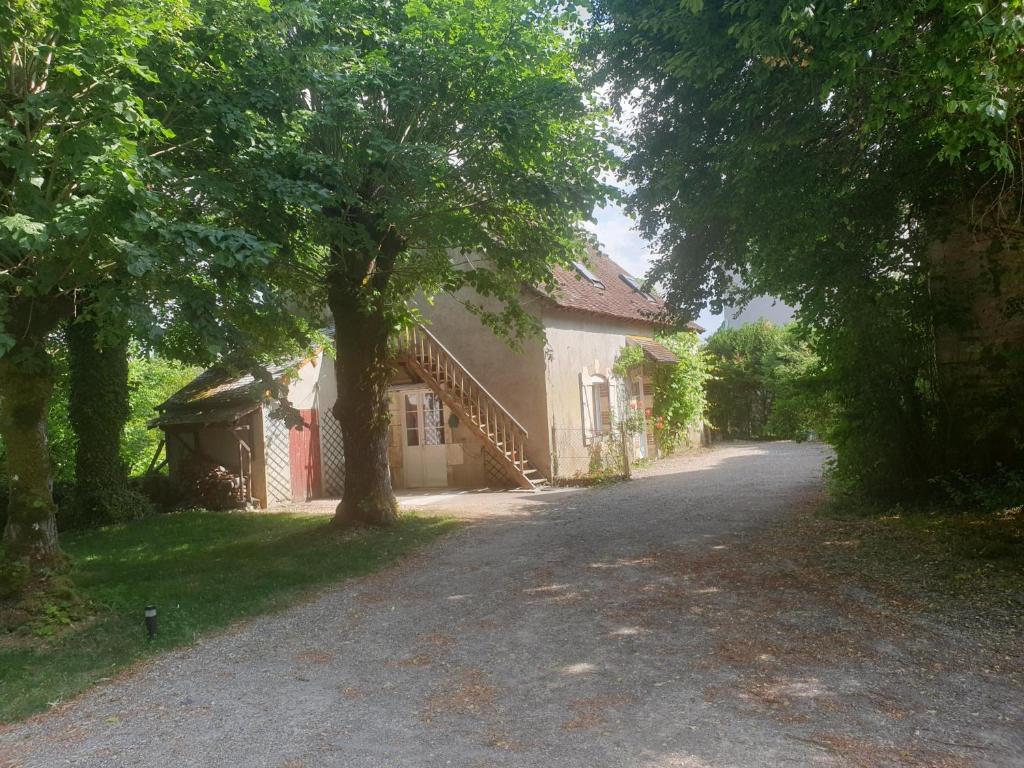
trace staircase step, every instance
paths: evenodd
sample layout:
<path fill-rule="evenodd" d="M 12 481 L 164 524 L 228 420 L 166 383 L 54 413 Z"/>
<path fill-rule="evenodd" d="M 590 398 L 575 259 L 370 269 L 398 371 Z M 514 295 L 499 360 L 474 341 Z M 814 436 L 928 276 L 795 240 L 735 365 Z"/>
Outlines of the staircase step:
<path fill-rule="evenodd" d="M 420 347 L 411 349 L 407 360 L 416 364 L 422 378 L 432 385 L 455 408 L 462 411 L 461 416 L 515 471 L 523 487 L 537 489 L 547 482 L 537 469 L 530 467 L 522 451 L 521 441 L 524 435 L 517 438 L 518 431 L 507 424 L 500 416 L 500 406 L 489 399 L 487 393 L 479 391 L 470 380 L 470 387 L 466 387 L 466 378 L 458 373 L 460 369 L 468 376 L 458 361 L 446 354 L 420 352 L 423 348 L 421 341 Z M 493 431 L 496 419 L 498 429 Z M 510 444 L 513 450 L 505 450 Z M 511 431 L 511 438 L 506 430 Z M 430 339 L 429 332 L 425 332 Z"/>

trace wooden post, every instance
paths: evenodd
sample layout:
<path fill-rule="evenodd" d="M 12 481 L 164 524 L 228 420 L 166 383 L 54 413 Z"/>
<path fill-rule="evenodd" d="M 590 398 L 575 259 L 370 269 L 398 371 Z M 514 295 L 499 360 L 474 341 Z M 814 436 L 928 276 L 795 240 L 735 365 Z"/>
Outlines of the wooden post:
<path fill-rule="evenodd" d="M 631 471 L 629 453 L 629 442 L 625 419 L 620 421 L 621 446 L 623 457 L 623 473 L 626 480 L 631 479 Z"/>
<path fill-rule="evenodd" d="M 165 448 L 166 433 L 160 440 L 157 448 L 145 473 L 148 474 L 153 471 L 161 452 Z"/>

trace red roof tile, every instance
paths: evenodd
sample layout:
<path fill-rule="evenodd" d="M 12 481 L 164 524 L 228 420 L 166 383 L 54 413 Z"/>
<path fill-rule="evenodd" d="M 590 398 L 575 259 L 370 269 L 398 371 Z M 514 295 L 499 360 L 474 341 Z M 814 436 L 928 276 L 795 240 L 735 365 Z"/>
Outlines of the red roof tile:
<path fill-rule="evenodd" d="M 678 359 L 671 351 L 661 344 L 652 339 L 643 337 L 629 336 L 627 342 L 641 347 L 648 358 L 655 363 L 670 364 L 679 363 Z"/>
<path fill-rule="evenodd" d="M 589 261 L 584 265 L 603 285 L 597 285 L 572 267 L 556 266 L 553 271 L 557 286 L 552 293 L 541 289 L 542 294 L 560 308 L 641 322 L 660 327 L 671 326 L 663 300 L 656 295 L 639 293 L 630 283 L 640 284 L 640 282 L 607 256 L 592 247 L 589 251 Z M 691 323 L 687 326 L 692 330 L 703 330 Z"/>

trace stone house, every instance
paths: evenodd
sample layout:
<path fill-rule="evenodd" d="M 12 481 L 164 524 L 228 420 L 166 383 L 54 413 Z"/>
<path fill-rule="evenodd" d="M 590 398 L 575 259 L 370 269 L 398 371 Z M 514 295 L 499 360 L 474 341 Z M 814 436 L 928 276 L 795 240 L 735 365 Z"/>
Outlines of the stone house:
<path fill-rule="evenodd" d="M 426 324 L 408 329 L 399 341 L 390 393 L 391 437 L 389 456 L 393 483 L 396 489 L 510 487 L 530 488 L 587 474 L 622 437 L 615 427 L 629 412 L 652 409 L 653 395 L 650 374 L 653 366 L 676 363 L 672 354 L 653 337 L 666 328 L 661 299 L 644 292 L 639 283 L 610 258 L 594 251 L 588 263 L 555 270 L 556 290 L 524 289 L 522 304 L 542 326 L 545 337 L 527 339 L 515 352 L 463 307 L 459 297 L 442 297 L 421 307 Z M 153 424 L 164 431 L 170 475 L 180 477 L 190 457 L 224 467 L 239 478 L 244 496 L 257 506 L 341 496 L 344 474 L 344 451 L 340 428 L 329 411 L 338 397 L 332 361 L 321 353 L 271 370 L 270 375 L 288 386 L 288 401 L 298 412 L 303 424 L 289 426 L 266 398 L 268 385 L 249 376 L 234 377 L 211 368 L 160 406 Z M 640 345 L 648 363 L 626 382 L 613 375 L 613 366 L 624 345 Z M 633 456 L 651 456 L 653 438 L 645 432 L 628 435 Z"/>

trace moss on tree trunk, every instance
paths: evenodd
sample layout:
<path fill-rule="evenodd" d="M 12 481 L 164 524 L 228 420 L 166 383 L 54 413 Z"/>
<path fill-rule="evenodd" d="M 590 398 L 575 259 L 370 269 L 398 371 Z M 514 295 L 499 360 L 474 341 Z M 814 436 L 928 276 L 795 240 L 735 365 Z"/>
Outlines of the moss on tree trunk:
<path fill-rule="evenodd" d="M 53 388 L 53 378 L 50 362 L 42 343 L 21 343 L 11 354 L 0 359 L 0 432 L 6 448 L 6 471 L 10 484 L 7 520 L 3 533 L 3 541 L 7 558 L 14 560 L 27 559 L 35 564 L 51 564 L 61 559 L 57 536 L 56 511 L 52 495 L 52 475 L 47 440 L 46 422 L 49 403 Z"/>
<path fill-rule="evenodd" d="M 1024 395 L 1024 254 L 962 223 L 944 240 L 934 245 L 930 253 L 931 293 L 936 306 L 935 337 L 935 359 L 943 406 L 943 465 L 963 471 L 988 473 L 999 463 L 1019 467 L 1024 466 L 1024 412 L 1019 405 Z"/>
<path fill-rule="evenodd" d="M 71 424 L 77 438 L 75 494 L 67 522 L 76 527 L 99 525 L 138 516 L 140 499 L 128 491 L 127 469 L 121 455 L 121 443 L 125 425 L 129 416 L 127 341 L 124 337 L 116 339 L 101 338 L 97 324 L 91 320 L 79 320 L 68 325 L 67 336 L 70 368 L 69 413 Z"/>
<path fill-rule="evenodd" d="M 386 320 L 352 311 L 347 306 L 331 304 L 336 321 L 337 354 L 335 364 L 338 387 L 338 399 L 333 412 L 340 424 L 344 440 L 345 472 L 343 498 L 337 509 L 335 521 L 340 524 L 389 525 L 397 519 L 397 505 L 392 486 L 388 460 L 389 425 L 388 388 L 392 373 L 389 345 L 389 326 Z"/>

